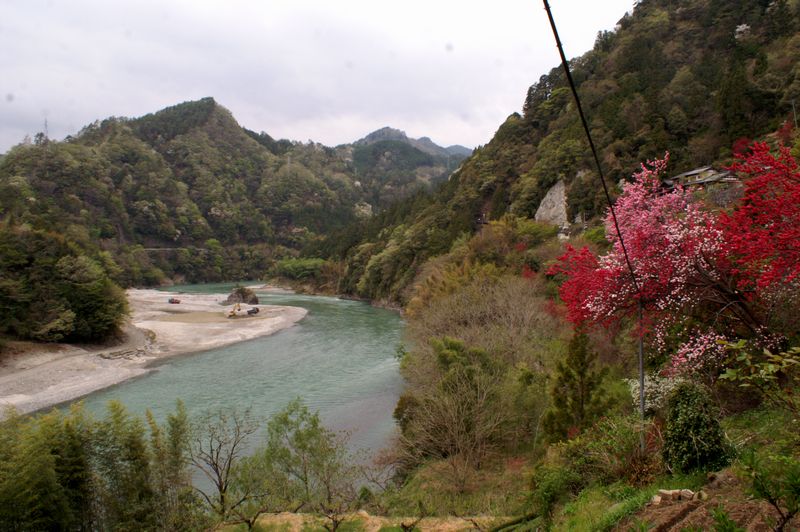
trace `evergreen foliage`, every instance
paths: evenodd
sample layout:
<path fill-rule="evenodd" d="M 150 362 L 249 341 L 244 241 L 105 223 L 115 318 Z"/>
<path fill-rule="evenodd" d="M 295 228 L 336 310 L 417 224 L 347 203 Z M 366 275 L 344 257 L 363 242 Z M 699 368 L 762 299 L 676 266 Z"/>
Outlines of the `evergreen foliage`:
<path fill-rule="evenodd" d="M 43 341 L 95 341 L 104 339 L 116 332 L 127 311 L 124 293 L 109 277 L 109 270 L 113 271 L 115 266 L 111 260 L 106 266 L 84 254 L 79 247 L 58 234 L 34 230 L 24 227 L 12 227 L 0 222 L 0 333 L 18 337 Z"/>
<path fill-rule="evenodd" d="M 714 406 L 708 393 L 697 385 L 690 383 L 683 383 L 674 390 L 668 402 L 666 423 L 664 433 L 663 457 L 665 462 L 677 472 L 686 472 L 697 469 L 712 470 L 726 465 L 729 460 L 729 448 L 719 422 L 719 412 Z"/>
<path fill-rule="evenodd" d="M 545 430 L 555 439 L 562 439 L 572 434 L 582 432 L 595 423 L 597 419 L 607 411 L 610 402 L 604 396 L 602 384 L 607 372 L 606 368 L 596 369 L 597 354 L 589 348 L 589 337 L 582 331 L 576 331 L 569 343 L 566 358 L 556 364 L 555 381 L 551 393 L 552 407 L 543 420 Z"/>

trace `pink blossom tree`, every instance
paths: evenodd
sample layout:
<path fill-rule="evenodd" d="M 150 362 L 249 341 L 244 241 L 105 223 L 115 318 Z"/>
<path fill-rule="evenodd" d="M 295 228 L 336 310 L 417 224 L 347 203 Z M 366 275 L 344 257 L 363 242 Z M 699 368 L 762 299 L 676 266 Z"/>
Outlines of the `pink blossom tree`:
<path fill-rule="evenodd" d="M 800 183 L 795 162 L 784 151 L 780 159 L 773 158 L 766 147 L 757 144 L 743 161 L 732 168 L 746 177 L 745 201 L 729 215 L 719 215 L 706 209 L 703 203 L 681 186 L 665 191 L 659 177 L 666 167 L 668 158 L 649 162 L 624 187 L 615 207 L 618 222 L 635 276 L 631 275 L 611 214 L 606 217 L 606 233 L 612 249 L 598 258 L 586 248 L 579 250 L 570 247 L 548 273 L 565 275 L 559 294 L 567 307 L 569 319 L 577 324 L 589 323 L 607 326 L 633 317 L 642 305 L 646 323 L 638 333 L 645 336 L 656 351 L 674 356 L 670 368 L 676 372 L 701 372 L 711 375 L 718 369 L 723 354 L 718 341 L 726 339 L 747 338 L 759 345 L 773 345 L 785 326 L 775 331 L 766 288 L 796 284 L 800 281 Z"/>

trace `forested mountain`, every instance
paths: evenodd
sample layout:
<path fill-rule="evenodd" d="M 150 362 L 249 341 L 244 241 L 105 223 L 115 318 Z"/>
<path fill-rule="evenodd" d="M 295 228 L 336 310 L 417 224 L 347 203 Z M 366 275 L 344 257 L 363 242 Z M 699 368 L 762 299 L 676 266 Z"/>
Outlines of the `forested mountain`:
<path fill-rule="evenodd" d="M 354 145 L 368 145 L 383 141 L 398 141 L 412 146 L 424 152 L 434 156 L 453 157 L 454 160 L 459 160 L 470 155 L 472 150 L 460 145 L 453 145 L 445 148 L 437 145 L 428 137 L 424 137 L 417 139 L 409 138 L 403 131 L 388 127 L 384 127 L 371 133 L 355 142 Z"/>
<path fill-rule="evenodd" d="M 570 63 L 608 181 L 615 183 L 627 179 L 640 163 L 670 153 L 669 173 L 675 174 L 706 165 L 730 163 L 733 151 L 747 145 L 750 139 L 768 137 L 790 144 L 796 121 L 794 111 L 800 97 L 800 39 L 796 4 L 784 1 L 652 0 L 638 2 L 633 12 L 622 18 L 614 31 L 598 33 L 594 48 Z M 410 199 L 393 211 L 399 215 L 336 236 L 329 244 L 315 249 L 347 263 L 342 288 L 368 298 L 408 301 L 403 292 L 427 259 L 445 252 L 461 234 L 474 234 L 482 221 L 499 219 L 506 214 L 533 218 L 547 192 L 561 180 L 566 187 L 566 220 L 591 219 L 604 211 L 604 201 L 589 150 L 562 68 L 558 65 L 532 85 L 524 99 L 522 113 L 511 114 L 488 144 L 477 149 L 432 197 Z"/>
<path fill-rule="evenodd" d="M 406 143 L 394 141 L 331 148 L 312 142 L 275 141 L 266 133 L 256 133 L 240 127 L 229 112 L 209 97 L 198 101 L 180 104 L 137 119 L 111 118 L 86 126 L 79 134 L 57 143 L 39 134 L 33 143 L 24 143 L 11 149 L 0 162 L 0 216 L 7 224 L 28 224 L 33 228 L 63 233 L 85 247 L 109 250 L 123 269 L 118 280 L 124 284 L 153 284 L 171 276 L 191 280 L 216 280 L 263 276 L 273 257 L 287 255 L 330 231 L 371 215 L 397 200 L 444 179 L 464 156 L 445 157 L 431 154 Z"/>

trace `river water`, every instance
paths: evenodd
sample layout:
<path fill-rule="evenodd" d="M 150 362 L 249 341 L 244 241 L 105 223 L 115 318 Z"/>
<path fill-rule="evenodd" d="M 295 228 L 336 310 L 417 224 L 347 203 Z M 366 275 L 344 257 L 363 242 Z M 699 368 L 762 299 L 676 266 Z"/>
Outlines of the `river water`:
<path fill-rule="evenodd" d="M 396 312 L 372 307 L 365 303 L 328 297 L 256 291 L 261 303 L 304 307 L 310 312 L 296 325 L 272 335 L 204 352 L 169 359 L 148 375 L 96 393 L 83 399 L 87 409 L 100 416 L 109 400 L 118 399 L 133 413 L 142 415 L 149 408 L 160 421 L 173 410 L 177 399 L 183 400 L 191 416 L 219 410 L 250 410 L 255 416 L 266 418 L 280 410 L 292 399 L 300 396 L 312 411 L 319 411 L 324 424 L 330 429 L 350 432 L 350 448 L 372 451 L 385 447 L 395 430 L 392 413 L 402 387 L 395 352 L 400 343 L 404 321 Z M 197 293 L 230 293 L 233 284 L 173 286 L 170 290 Z"/>

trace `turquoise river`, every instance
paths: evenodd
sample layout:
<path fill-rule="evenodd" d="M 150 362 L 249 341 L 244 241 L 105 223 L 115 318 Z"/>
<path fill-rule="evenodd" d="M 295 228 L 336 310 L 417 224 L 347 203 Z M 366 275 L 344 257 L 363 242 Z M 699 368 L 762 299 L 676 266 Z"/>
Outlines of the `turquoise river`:
<path fill-rule="evenodd" d="M 350 433 L 350 448 L 374 451 L 386 445 L 395 430 L 392 413 L 402 386 L 395 354 L 401 340 L 403 321 L 397 312 L 372 307 L 365 303 L 328 297 L 262 292 L 256 291 L 262 304 L 299 306 L 308 309 L 308 315 L 296 325 L 272 335 L 208 351 L 168 359 L 148 375 L 93 394 L 83 399 L 87 409 L 101 416 L 109 399 L 121 400 L 132 413 L 141 414 L 148 408 L 160 419 L 173 410 L 177 399 L 181 399 L 192 416 L 219 410 L 250 410 L 256 416 L 266 418 L 284 407 L 291 400 L 299 396 L 313 410 L 318 411 L 325 425 L 332 429 Z M 175 286 L 170 290 L 195 293 L 229 293 L 233 284 Z"/>

